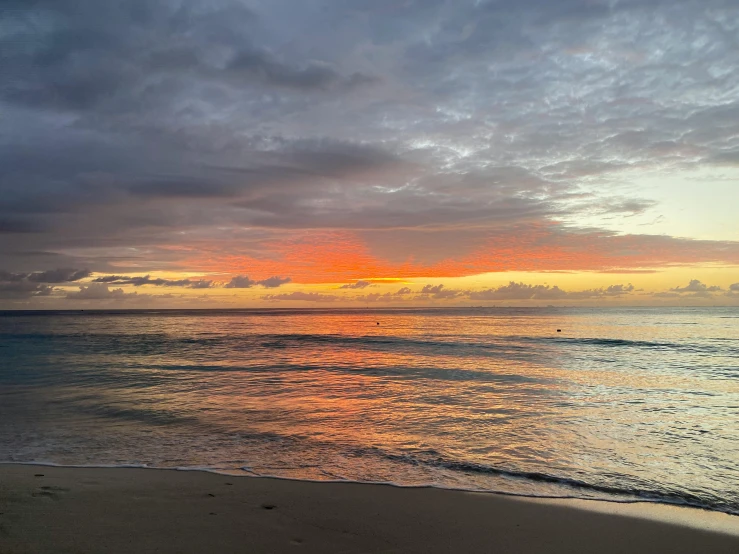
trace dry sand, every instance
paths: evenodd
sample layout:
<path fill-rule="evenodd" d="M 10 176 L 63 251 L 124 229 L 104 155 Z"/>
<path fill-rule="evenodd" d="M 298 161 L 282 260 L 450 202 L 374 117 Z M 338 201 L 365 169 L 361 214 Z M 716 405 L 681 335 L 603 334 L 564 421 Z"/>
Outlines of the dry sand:
<path fill-rule="evenodd" d="M 388 486 L 341 483 L 318 483 L 225 476 L 206 473 L 137 469 L 93 469 L 0 465 L 0 550 L 1 554 L 38 552 L 151 553 L 265 553 L 454 552 L 527 553 L 531 552 L 578 553 L 739 553 L 739 517 L 687 509 L 587 502 L 546 502 L 495 495 L 431 489 L 406 489 Z M 656 521 L 667 514 L 674 522 Z M 674 524 L 683 520 L 690 525 Z"/>

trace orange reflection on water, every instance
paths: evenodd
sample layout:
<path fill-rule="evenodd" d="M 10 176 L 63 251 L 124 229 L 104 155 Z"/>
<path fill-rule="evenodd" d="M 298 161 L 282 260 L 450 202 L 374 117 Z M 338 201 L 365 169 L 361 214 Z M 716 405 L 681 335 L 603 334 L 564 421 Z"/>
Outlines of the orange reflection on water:
<path fill-rule="evenodd" d="M 408 452 L 415 472 L 420 455 L 428 472 L 440 460 L 461 460 L 484 468 L 497 466 L 551 474 L 626 474 L 634 470 L 639 478 L 659 480 L 667 472 L 680 481 L 711 488 L 709 473 L 697 471 L 701 463 L 726 459 L 739 443 L 736 430 L 726 426 L 731 404 L 739 395 L 739 384 L 710 370 L 730 365 L 720 344 L 737 338 L 731 327 L 715 327 L 712 340 L 695 344 L 695 329 L 638 320 L 633 313 L 553 310 L 347 311 L 228 312 L 160 317 L 101 318 L 92 332 L 114 337 L 91 369 L 110 365 L 106 385 L 90 395 L 90 384 L 66 384 L 64 401 L 77 402 L 91 415 L 105 413 L 131 428 L 154 422 L 164 435 L 209 436 L 204 453 L 238 467 L 234 460 L 290 460 L 293 469 L 280 466 L 279 474 L 292 475 L 302 455 L 313 460 L 296 475 L 315 478 L 324 458 L 352 476 L 377 471 L 380 463 L 403 463 Z M 488 474 L 469 470 L 463 478 L 482 485 Z M 659 323 L 677 323 L 669 320 L 661 313 Z"/>

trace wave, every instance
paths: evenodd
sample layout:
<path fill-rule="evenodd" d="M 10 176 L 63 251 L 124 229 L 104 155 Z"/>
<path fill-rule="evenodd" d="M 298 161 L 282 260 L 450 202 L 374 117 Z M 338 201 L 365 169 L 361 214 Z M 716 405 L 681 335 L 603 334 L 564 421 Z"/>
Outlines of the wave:
<path fill-rule="evenodd" d="M 470 487 L 449 486 L 438 483 L 410 484 L 393 481 L 366 480 L 337 477 L 322 479 L 298 478 L 274 474 L 258 473 L 248 466 L 239 467 L 240 473 L 235 471 L 204 466 L 186 466 L 166 467 L 135 463 L 107 464 L 62 464 L 49 461 L 0 461 L 0 465 L 19 465 L 81 469 L 138 469 L 164 471 L 182 471 L 203 472 L 234 477 L 273 479 L 303 482 L 328 483 L 348 483 L 380 485 L 414 489 L 432 488 L 436 489 L 495 494 L 506 496 L 545 499 L 572 499 L 623 504 L 648 503 L 683 506 L 739 516 L 739 506 L 721 501 L 711 502 L 694 495 L 637 489 L 621 489 L 613 487 L 589 484 L 578 480 L 533 472 L 520 472 L 505 470 L 483 465 L 464 462 L 447 462 L 443 467 L 452 470 L 493 474 L 514 479 L 555 484 L 564 488 L 562 494 L 531 493 Z M 596 498 L 578 495 L 574 490 L 587 490 L 608 495 Z M 575 489 L 569 493 L 564 492 L 568 489 Z"/>
<path fill-rule="evenodd" d="M 173 348 L 190 349 L 194 347 L 225 348 L 231 351 L 250 350 L 254 348 L 277 349 L 299 348 L 309 345 L 352 346 L 372 349 L 389 347 L 402 350 L 411 349 L 431 350 L 436 355 L 485 355 L 530 357 L 534 355 L 529 344 L 581 345 L 611 348 L 628 348 L 693 351 L 714 353 L 723 349 L 709 344 L 683 343 L 636 340 L 613 338 L 510 335 L 512 336 L 490 335 L 484 342 L 464 336 L 449 337 L 455 340 L 437 340 L 413 337 L 378 335 L 317 334 L 313 333 L 259 334 L 250 333 L 204 337 L 176 337 L 161 333 L 142 334 L 138 333 L 118 334 L 88 333 L 0 333 L 0 339 L 11 340 L 31 340 L 57 342 L 66 340 L 79 341 L 82 348 L 98 347 L 122 349 L 133 348 L 137 354 L 144 355 L 159 351 L 168 353 Z"/>
<path fill-rule="evenodd" d="M 721 348 L 711 345 L 688 343 L 660 342 L 656 341 L 645 341 L 622 339 L 598 338 L 579 338 L 553 337 L 551 338 L 532 339 L 539 341 L 551 342 L 561 344 L 567 344 L 584 345 L 611 348 L 633 348 L 663 350 L 681 350 L 695 352 L 713 353 L 722 352 Z"/>
<path fill-rule="evenodd" d="M 556 383 L 559 379 L 540 376 L 532 377 L 520 374 L 478 370 L 465 368 L 439 368 L 431 366 L 394 366 L 372 367 L 356 365 L 338 365 L 322 364 L 310 365 L 305 363 L 293 364 L 284 363 L 279 365 L 238 366 L 234 365 L 178 364 L 143 364 L 139 367 L 147 370 L 172 372 L 227 373 L 272 374 L 276 372 L 311 372 L 336 373 L 377 377 L 386 377 L 411 381 L 422 380 L 447 381 L 473 381 L 477 383 L 488 383 L 530 385 L 536 387 L 549 383 Z M 122 377 L 118 374 L 113 381 L 120 384 Z M 525 389 L 519 389 L 522 393 Z"/>
<path fill-rule="evenodd" d="M 734 515 L 739 515 L 739 505 L 719 499 L 709 499 L 685 492 L 678 492 L 641 488 L 621 488 L 613 486 L 586 482 L 581 480 L 538 472 L 515 471 L 477 463 L 444 459 L 425 460 L 406 455 L 386 454 L 389 459 L 414 465 L 424 465 L 462 472 L 494 475 L 514 479 L 558 485 L 570 489 L 575 489 L 605 494 L 620 497 L 632 497 L 639 500 L 671 504 L 678 504 L 727 513 Z"/>
<path fill-rule="evenodd" d="M 673 343 L 667 343 L 648 341 L 639 341 L 623 339 L 593 338 L 558 338 L 556 337 L 548 340 L 560 343 L 569 343 L 613 347 L 635 347 L 658 348 L 680 348 L 684 345 Z"/>

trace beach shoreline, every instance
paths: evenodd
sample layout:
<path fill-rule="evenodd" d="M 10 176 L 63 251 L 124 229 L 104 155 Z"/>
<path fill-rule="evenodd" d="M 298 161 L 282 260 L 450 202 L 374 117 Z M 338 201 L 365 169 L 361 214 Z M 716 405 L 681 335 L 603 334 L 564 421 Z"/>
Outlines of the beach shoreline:
<path fill-rule="evenodd" d="M 123 468 L 77 468 L 0 463 L 0 553 L 59 552 L 393 552 L 697 552 L 739 552 L 739 517 L 716 512 L 646 503 L 624 504 L 583 500 L 536 499 L 431 488 L 408 488 L 374 484 L 300 481 L 223 475 L 209 472 Z"/>

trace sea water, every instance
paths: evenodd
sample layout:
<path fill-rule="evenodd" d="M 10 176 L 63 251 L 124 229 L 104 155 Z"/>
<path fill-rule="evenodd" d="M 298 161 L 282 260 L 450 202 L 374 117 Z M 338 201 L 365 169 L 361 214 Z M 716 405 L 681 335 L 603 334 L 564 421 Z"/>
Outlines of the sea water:
<path fill-rule="evenodd" d="M 342 480 L 503 492 L 522 495 L 679 503 L 739 514 L 739 308 L 699 308 L 468 308 L 408 310 L 304 310 L 0 312 L 0 461 L 87 465 L 138 465 L 160 468 L 201 468 L 231 474 L 317 480 Z"/>

